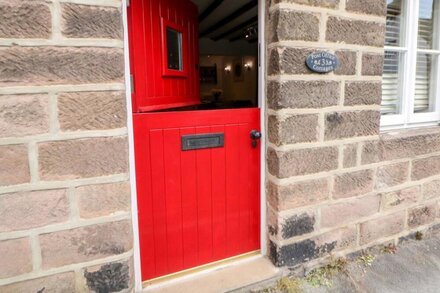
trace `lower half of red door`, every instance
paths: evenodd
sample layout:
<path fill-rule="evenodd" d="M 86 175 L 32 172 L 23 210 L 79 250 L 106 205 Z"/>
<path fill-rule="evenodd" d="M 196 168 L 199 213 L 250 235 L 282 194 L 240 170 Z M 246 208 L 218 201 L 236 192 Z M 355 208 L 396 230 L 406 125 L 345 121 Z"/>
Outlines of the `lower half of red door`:
<path fill-rule="evenodd" d="M 230 110 L 198 111 L 134 114 L 134 124 L 138 209 L 141 256 L 142 278 L 145 281 L 260 249 L 260 142 L 253 143 L 250 134 L 252 130 L 260 130 L 259 109 L 235 109 Z"/>

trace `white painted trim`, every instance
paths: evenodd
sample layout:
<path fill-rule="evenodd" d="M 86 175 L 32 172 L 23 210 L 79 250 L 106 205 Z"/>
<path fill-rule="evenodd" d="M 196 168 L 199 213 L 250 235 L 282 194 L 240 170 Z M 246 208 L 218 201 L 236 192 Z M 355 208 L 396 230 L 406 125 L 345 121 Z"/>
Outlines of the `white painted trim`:
<path fill-rule="evenodd" d="M 129 57 L 128 23 L 127 16 L 127 0 L 122 0 L 121 7 L 123 19 L 124 41 L 124 53 L 126 94 L 128 139 L 129 143 L 129 167 L 131 191 L 131 212 L 132 218 L 133 238 L 134 282 L 135 280 L 134 288 L 135 292 L 142 292 L 142 280 L 140 254 L 140 245 L 138 221 L 137 193 L 136 184 L 135 162 L 134 139 L 132 108 L 131 91 L 131 76 Z"/>

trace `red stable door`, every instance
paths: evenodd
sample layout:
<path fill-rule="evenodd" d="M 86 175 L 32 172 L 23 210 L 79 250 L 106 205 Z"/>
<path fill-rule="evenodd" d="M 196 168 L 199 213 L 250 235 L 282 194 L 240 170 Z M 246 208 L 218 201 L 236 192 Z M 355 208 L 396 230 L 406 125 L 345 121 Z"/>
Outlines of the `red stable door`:
<path fill-rule="evenodd" d="M 260 113 L 259 108 L 218 110 L 151 112 L 158 109 L 168 109 L 199 103 L 197 7 L 188 0 L 132 0 L 129 9 L 129 25 L 131 62 L 134 78 L 133 112 L 136 167 L 138 211 L 141 257 L 142 280 L 146 281 L 228 258 L 259 250 L 260 246 L 260 144 L 251 134 L 260 129 Z"/>

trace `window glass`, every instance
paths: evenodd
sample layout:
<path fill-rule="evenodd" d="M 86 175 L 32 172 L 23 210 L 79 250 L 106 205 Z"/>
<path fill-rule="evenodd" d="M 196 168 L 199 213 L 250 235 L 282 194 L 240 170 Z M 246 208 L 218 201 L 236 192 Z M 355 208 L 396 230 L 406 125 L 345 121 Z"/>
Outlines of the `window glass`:
<path fill-rule="evenodd" d="M 386 31 L 385 46 L 400 46 L 401 41 L 400 34 L 401 36 L 402 13 L 402 4 L 401 0 L 387 0 L 387 6 L 386 27 Z"/>
<path fill-rule="evenodd" d="M 433 45 L 434 21 L 434 0 L 420 0 L 419 14 L 418 25 L 418 49 L 434 49 Z"/>
<path fill-rule="evenodd" d="M 168 69 L 181 71 L 183 70 L 182 53 L 182 33 L 177 31 L 170 28 L 167 28 L 166 34 L 167 40 L 167 53 L 168 65 Z"/>
<path fill-rule="evenodd" d="M 400 68 L 402 63 L 402 53 L 394 51 L 385 51 L 384 64 L 382 83 L 382 99 L 381 112 L 385 115 L 396 114 L 400 114 L 401 91 L 400 87 L 401 83 L 401 76 L 399 73 L 401 72 Z"/>

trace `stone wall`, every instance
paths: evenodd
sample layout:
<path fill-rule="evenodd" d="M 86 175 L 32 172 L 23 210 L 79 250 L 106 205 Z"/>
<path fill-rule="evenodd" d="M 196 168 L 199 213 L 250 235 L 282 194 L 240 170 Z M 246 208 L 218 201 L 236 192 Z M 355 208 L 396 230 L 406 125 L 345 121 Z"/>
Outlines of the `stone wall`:
<path fill-rule="evenodd" d="M 0 264 L 0 292 L 113 292 L 130 289 L 133 285 L 132 254 L 133 241 L 131 219 L 125 96 L 122 16 L 120 0 L 41 0 L 23 1 L 0 0 Z"/>
<path fill-rule="evenodd" d="M 295 266 L 309 261 L 318 262 L 330 254 L 346 255 L 369 247 L 391 242 L 397 244 L 402 237 L 433 228 L 439 221 L 440 177 L 440 127 L 380 133 L 381 76 L 382 72 L 386 6 L 386 0 L 272 0 L 268 2 L 268 78 L 267 92 L 268 114 L 268 171 L 267 178 L 269 255 L 277 266 Z M 341 67 L 329 74 L 315 74 L 308 70 L 305 64 L 306 55 L 321 50 L 332 52 L 341 59 Z"/>

